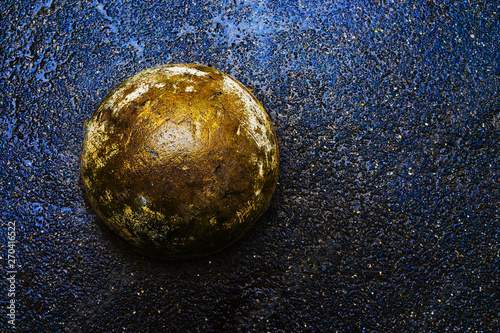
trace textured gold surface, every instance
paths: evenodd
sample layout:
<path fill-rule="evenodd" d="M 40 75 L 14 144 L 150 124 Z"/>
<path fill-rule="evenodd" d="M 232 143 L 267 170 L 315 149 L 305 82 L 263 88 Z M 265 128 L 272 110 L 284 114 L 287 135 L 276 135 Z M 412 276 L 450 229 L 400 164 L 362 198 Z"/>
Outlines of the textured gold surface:
<path fill-rule="evenodd" d="M 163 65 L 146 70 L 126 80 L 106 96 L 87 125 L 81 160 L 83 182 L 91 204 L 108 226 L 133 245 L 136 250 L 149 256 L 165 259 L 195 258 L 216 252 L 233 243 L 247 232 L 268 207 L 277 182 L 279 157 L 275 133 L 269 117 L 262 106 L 246 88 L 228 75 L 209 67 L 197 65 Z"/>

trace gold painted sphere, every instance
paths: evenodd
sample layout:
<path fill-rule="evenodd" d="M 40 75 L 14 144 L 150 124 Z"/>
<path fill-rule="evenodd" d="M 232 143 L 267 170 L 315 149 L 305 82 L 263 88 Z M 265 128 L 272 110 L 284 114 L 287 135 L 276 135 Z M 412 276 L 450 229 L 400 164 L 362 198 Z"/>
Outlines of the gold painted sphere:
<path fill-rule="evenodd" d="M 81 159 L 82 178 L 86 192 L 95 211 L 109 227 L 130 243 L 137 251 L 152 257 L 164 259 L 184 259 L 200 257 L 219 251 L 233 243 L 245 234 L 268 207 L 276 186 L 278 175 L 279 155 L 276 137 L 270 118 L 255 97 L 240 83 L 221 71 L 201 65 L 180 64 L 158 66 L 141 72 L 124 81 L 106 96 L 87 124 Z"/>

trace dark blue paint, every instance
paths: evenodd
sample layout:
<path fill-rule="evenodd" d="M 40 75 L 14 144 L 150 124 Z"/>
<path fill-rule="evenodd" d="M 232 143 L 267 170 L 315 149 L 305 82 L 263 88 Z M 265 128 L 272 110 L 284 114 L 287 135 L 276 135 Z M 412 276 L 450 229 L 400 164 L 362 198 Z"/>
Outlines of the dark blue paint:
<path fill-rule="evenodd" d="M 493 1 L 271 1 L 92 1 L 37 1 L 4 1 L 0 6 L 0 149 L 0 204 L 2 257 L 6 252 L 6 221 L 17 221 L 19 273 L 17 277 L 18 331 L 209 331 L 379 331 L 498 331 L 498 290 L 500 190 L 500 108 L 499 5 Z M 128 76 L 158 63 L 198 62 L 228 72 L 250 88 L 267 109 L 275 125 L 280 144 L 282 173 L 271 209 L 250 234 L 234 246 L 210 258 L 186 262 L 165 263 L 147 259 L 133 252 L 98 220 L 82 193 L 78 162 L 85 123 L 107 92 Z M 5 306 L 2 302 L 0 330 L 6 329 Z M 7 283 L 1 283 L 0 295 L 5 302 Z"/>

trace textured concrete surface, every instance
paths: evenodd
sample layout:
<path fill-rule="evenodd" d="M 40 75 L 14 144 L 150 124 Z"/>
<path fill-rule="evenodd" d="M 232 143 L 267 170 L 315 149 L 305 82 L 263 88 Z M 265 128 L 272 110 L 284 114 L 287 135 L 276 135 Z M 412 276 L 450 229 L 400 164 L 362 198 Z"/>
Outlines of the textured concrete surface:
<path fill-rule="evenodd" d="M 3 1 L 0 5 L 0 160 L 1 276 L 7 277 L 8 223 L 16 224 L 16 327 L 18 332 L 228 332 L 235 331 L 310 332 L 499 331 L 499 319 L 500 109 L 499 6 L 497 1 L 251 1 L 48 1 Z M 154 261 L 138 254 L 100 222 L 83 195 L 78 165 L 84 124 L 108 91 L 123 79 L 143 69 L 162 63 L 198 63 L 221 69 L 252 89 L 272 117 L 280 146 L 281 174 L 270 209 L 247 236 L 221 253 L 203 259 L 181 262 Z M 0 286 L 0 331 L 14 330 L 7 321 L 8 281 L 4 277 Z"/>

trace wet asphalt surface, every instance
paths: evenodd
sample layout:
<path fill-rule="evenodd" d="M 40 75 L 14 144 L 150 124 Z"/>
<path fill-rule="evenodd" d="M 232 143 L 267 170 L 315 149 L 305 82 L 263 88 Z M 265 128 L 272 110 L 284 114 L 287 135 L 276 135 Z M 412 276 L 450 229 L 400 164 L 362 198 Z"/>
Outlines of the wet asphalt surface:
<path fill-rule="evenodd" d="M 329 332 L 443 332 L 499 331 L 500 156 L 500 63 L 500 5 L 496 2 L 401 1 L 217 1 L 46 1 L 3 1 L 0 5 L 0 171 L 1 263 L 0 331 L 15 331 L 8 321 L 8 249 L 15 258 L 16 332 Z M 280 147 L 280 179 L 270 208 L 246 237 L 220 253 L 202 259 L 177 262 L 161 262 L 136 253 L 98 219 L 85 198 L 79 174 L 79 158 L 85 122 L 109 90 L 125 78 L 141 70 L 162 63 L 199 63 L 227 72 L 251 89 L 272 117 Z M 16 244 L 8 246 L 8 226 L 16 225 Z"/>

